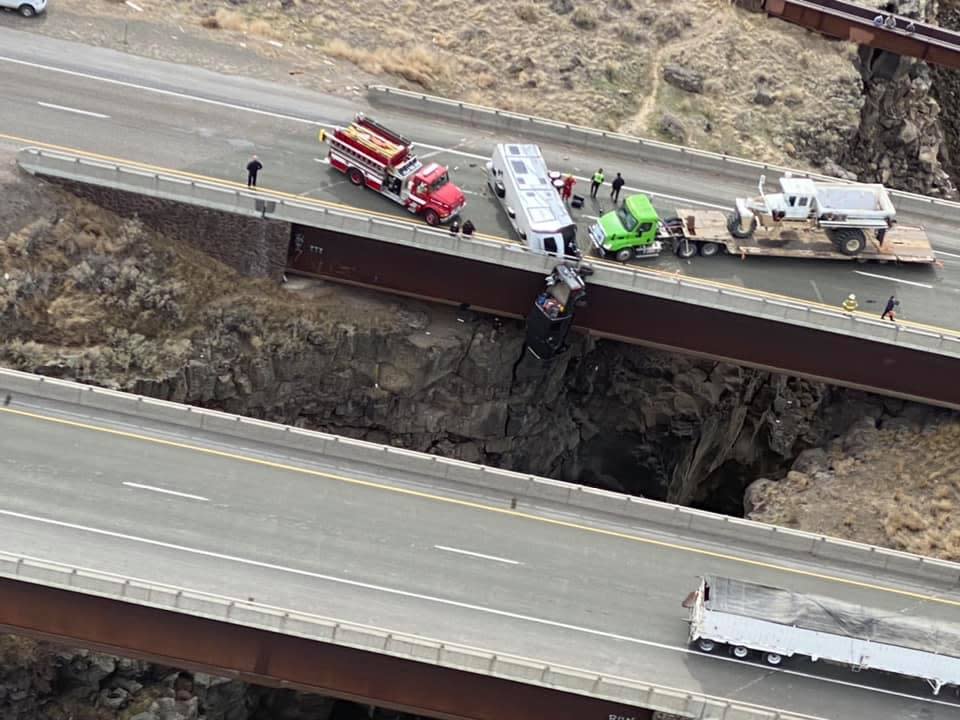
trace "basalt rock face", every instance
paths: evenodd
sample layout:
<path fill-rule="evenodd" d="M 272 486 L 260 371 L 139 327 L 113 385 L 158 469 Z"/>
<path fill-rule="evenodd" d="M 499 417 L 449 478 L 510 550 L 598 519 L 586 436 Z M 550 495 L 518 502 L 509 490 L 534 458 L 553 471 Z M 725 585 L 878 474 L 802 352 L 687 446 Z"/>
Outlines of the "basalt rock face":
<path fill-rule="evenodd" d="M 13 635 L 0 635 L 0 716 L 6 720 L 257 720 L 328 720 L 335 705 L 333 699 L 286 690 L 268 689 L 225 678 L 188 672 L 140 661 L 78 649 L 69 649 Z"/>
<path fill-rule="evenodd" d="M 863 46 L 859 50 L 860 66 L 863 82 L 863 104 L 859 129 L 845 153 L 840 156 L 839 164 L 865 182 L 877 182 L 906 191 L 945 197 L 956 197 L 956 189 L 942 162 L 947 152 L 940 105 L 931 93 L 933 72 L 924 62 Z"/>
<path fill-rule="evenodd" d="M 942 109 L 941 116 L 941 124 L 944 130 L 945 142 L 941 152 L 942 161 L 945 169 L 955 178 L 960 177 L 960 70 L 945 68 L 936 66 L 931 68 L 933 84 L 932 91 Z M 960 2 L 956 0 L 940 0 L 936 14 L 936 20 L 941 26 L 953 30 L 960 30 Z"/>

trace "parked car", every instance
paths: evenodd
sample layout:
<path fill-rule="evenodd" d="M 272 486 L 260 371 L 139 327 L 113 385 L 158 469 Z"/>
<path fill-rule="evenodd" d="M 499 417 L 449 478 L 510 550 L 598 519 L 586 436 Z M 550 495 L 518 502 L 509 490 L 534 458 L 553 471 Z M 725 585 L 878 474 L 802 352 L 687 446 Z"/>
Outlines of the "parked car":
<path fill-rule="evenodd" d="M 47 0 L 0 0 L 0 8 L 15 10 L 23 17 L 33 17 L 46 11 Z"/>

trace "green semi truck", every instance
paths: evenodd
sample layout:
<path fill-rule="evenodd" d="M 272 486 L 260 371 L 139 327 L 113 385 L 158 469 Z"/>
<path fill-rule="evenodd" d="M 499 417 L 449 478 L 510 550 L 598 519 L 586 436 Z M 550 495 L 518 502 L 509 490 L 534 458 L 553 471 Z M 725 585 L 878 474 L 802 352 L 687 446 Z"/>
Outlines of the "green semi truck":
<path fill-rule="evenodd" d="M 626 198 L 620 207 L 601 215 L 588 229 L 588 235 L 597 253 L 602 257 L 624 262 L 637 258 L 656 258 L 665 247 L 681 258 L 706 257 L 727 253 L 744 257 L 757 256 L 895 262 L 926 264 L 936 262 L 928 237 L 922 228 L 897 224 L 882 233 L 859 233 L 856 247 L 838 243 L 835 237 L 838 231 L 811 220 L 791 220 L 778 215 L 769 221 L 763 217 L 754 221 L 750 232 L 743 232 L 734 215 L 711 209 L 677 208 L 672 216 L 661 218 L 647 196 L 633 195 Z"/>

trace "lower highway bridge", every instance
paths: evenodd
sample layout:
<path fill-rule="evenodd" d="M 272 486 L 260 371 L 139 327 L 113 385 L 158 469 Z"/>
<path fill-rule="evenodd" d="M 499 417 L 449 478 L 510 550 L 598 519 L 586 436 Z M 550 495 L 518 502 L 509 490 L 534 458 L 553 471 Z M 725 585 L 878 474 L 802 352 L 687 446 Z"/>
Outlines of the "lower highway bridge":
<path fill-rule="evenodd" d="M 960 566 L 577 486 L 7 370 L 0 371 L 0 390 L 11 398 L 0 410 L 2 500 L 0 504 L 0 627 L 6 630 L 259 682 L 308 690 L 438 717 L 475 720 L 547 718 L 650 718 L 653 710 L 704 720 L 953 719 L 960 710 L 956 697 L 930 695 L 923 682 L 796 661 L 777 668 L 689 649 L 681 601 L 703 572 L 717 573 L 835 597 L 925 619 L 955 617 L 960 601 Z"/>

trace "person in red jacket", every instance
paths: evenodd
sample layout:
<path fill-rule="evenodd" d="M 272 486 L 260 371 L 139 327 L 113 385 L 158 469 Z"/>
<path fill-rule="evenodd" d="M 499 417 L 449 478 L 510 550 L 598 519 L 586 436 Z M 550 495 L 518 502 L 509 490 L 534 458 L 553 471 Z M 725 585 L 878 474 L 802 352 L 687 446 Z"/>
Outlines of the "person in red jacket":
<path fill-rule="evenodd" d="M 566 175 L 561 193 L 562 200 L 566 203 L 569 203 L 570 199 L 572 198 L 573 192 L 576 182 L 575 178 L 571 175 Z"/>

